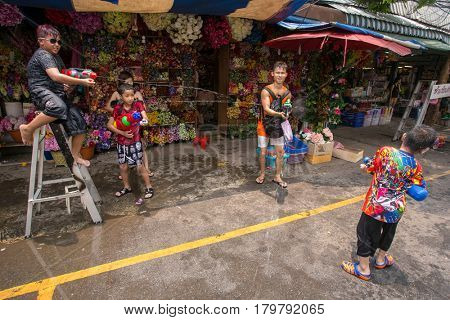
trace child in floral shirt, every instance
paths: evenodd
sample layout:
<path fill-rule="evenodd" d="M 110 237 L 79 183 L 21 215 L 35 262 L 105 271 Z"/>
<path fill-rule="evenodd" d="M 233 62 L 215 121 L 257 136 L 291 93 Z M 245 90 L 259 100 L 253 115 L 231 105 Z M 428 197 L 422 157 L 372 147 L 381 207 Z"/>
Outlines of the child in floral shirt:
<path fill-rule="evenodd" d="M 371 276 L 369 261 L 370 256 L 374 256 L 377 249 L 379 249 L 374 268 L 381 269 L 394 265 L 394 258 L 386 252 L 392 244 L 398 223 L 405 211 L 406 201 L 405 194 L 408 188 L 414 184 L 426 188 L 422 173 L 422 167 L 413 154 L 423 154 L 433 146 L 437 136 L 435 130 L 425 125 L 421 125 L 404 134 L 402 138 L 402 144 L 399 150 L 388 146 L 380 148 L 372 159 L 365 165 L 361 165 L 361 169 L 373 175 L 372 182 L 367 194 L 362 210 L 363 212 L 357 227 L 357 254 L 360 262 L 343 262 L 341 266 L 343 270 L 363 280 L 370 280 Z"/>

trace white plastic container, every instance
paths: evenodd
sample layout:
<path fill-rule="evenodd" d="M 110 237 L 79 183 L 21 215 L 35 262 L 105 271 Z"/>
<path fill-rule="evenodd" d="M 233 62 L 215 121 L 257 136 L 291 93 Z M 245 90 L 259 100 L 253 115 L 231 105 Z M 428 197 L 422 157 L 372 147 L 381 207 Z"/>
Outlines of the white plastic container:
<path fill-rule="evenodd" d="M 364 119 L 363 127 L 366 127 L 371 125 L 373 115 L 373 111 L 372 109 L 367 111 L 366 112 Z"/>
<path fill-rule="evenodd" d="M 381 114 L 381 109 L 375 108 L 377 109 L 373 109 L 373 113 L 371 125 L 374 126 L 380 125 L 379 124 L 379 122 Z"/>
<path fill-rule="evenodd" d="M 9 116 L 18 117 L 23 116 L 23 112 L 22 103 L 20 102 L 5 102 L 5 107 L 6 115 Z"/>

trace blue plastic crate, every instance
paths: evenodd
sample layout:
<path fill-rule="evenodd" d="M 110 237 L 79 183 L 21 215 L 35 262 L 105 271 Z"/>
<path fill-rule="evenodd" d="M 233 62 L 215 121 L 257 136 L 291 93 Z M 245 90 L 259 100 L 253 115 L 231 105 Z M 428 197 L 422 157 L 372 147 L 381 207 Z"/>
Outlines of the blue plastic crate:
<path fill-rule="evenodd" d="M 290 141 L 286 143 L 284 148 L 285 152 L 291 155 L 304 154 L 306 154 L 308 151 L 308 146 L 302 141 L 295 136 L 294 136 L 292 141 Z"/>

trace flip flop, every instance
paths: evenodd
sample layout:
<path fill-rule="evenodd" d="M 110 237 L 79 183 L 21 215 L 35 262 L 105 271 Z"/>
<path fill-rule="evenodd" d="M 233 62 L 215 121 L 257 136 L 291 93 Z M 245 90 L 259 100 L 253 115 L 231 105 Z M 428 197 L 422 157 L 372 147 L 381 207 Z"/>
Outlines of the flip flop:
<path fill-rule="evenodd" d="M 273 178 L 272 182 L 278 185 L 283 188 L 287 188 L 287 186 L 288 186 L 286 182 L 282 181 L 283 182 L 277 181 L 274 179 Z"/>
<path fill-rule="evenodd" d="M 132 192 L 132 190 L 131 189 L 123 188 L 122 190 L 115 193 L 115 196 L 118 197 L 122 197 L 122 196 Z"/>
<path fill-rule="evenodd" d="M 145 199 L 149 199 L 153 197 L 154 193 L 154 189 L 152 188 L 146 188 L 145 191 L 144 197 Z"/>
<path fill-rule="evenodd" d="M 394 263 L 395 262 L 393 257 L 391 256 L 392 255 L 386 254 L 384 258 L 384 263 L 380 265 L 380 264 L 377 263 L 375 259 L 375 268 L 378 269 L 383 269 L 392 266 Z"/>
<path fill-rule="evenodd" d="M 360 279 L 365 281 L 369 281 L 371 278 L 371 274 L 362 274 L 359 270 L 358 272 L 357 265 L 358 267 L 359 263 L 348 262 L 344 262 L 341 264 L 341 268 L 346 272 Z"/>
<path fill-rule="evenodd" d="M 259 184 L 263 184 L 265 180 L 265 178 L 263 178 L 259 180 L 258 181 L 259 176 L 256 180 L 256 183 Z"/>

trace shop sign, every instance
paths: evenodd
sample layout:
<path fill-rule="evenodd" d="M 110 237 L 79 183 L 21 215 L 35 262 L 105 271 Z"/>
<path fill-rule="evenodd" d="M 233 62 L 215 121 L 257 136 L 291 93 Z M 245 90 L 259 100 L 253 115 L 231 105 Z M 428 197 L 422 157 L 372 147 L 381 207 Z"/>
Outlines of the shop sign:
<path fill-rule="evenodd" d="M 446 83 L 448 84 L 437 85 L 433 86 L 432 91 L 430 98 L 431 99 L 435 99 L 447 97 L 450 97 L 450 83 Z"/>

